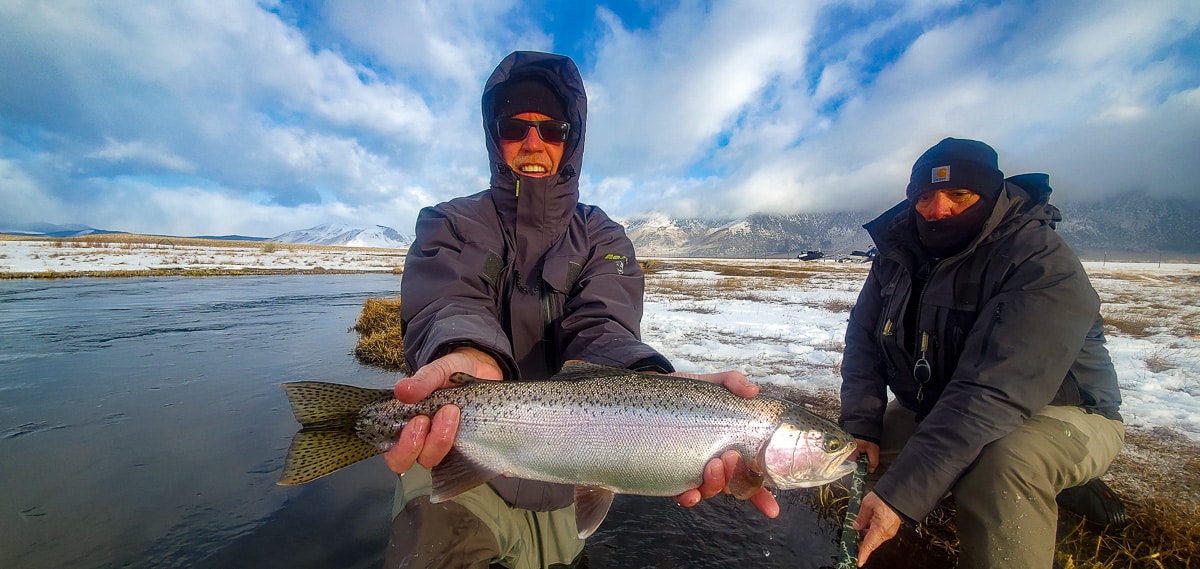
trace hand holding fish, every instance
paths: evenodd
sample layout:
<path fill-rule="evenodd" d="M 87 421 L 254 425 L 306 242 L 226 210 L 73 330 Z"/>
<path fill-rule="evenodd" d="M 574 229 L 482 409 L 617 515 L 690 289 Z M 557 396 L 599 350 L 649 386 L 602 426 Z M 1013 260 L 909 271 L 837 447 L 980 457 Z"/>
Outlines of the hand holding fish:
<path fill-rule="evenodd" d="M 701 500 L 710 498 L 722 492 L 731 493 L 727 482 L 737 479 L 737 471 L 746 468 L 740 454 L 731 450 L 726 452 L 719 458 L 712 459 L 705 467 L 702 484 L 697 488 L 676 496 L 675 500 L 679 505 L 690 508 L 698 504 Z M 673 376 L 693 378 L 721 385 L 736 395 L 746 398 L 758 396 L 759 388 L 740 372 L 733 370 L 709 374 L 695 374 L 680 372 L 669 374 Z M 779 506 L 773 494 L 764 487 L 748 499 L 768 518 L 776 518 L 779 514 Z"/>
<path fill-rule="evenodd" d="M 862 439 L 856 439 L 856 449 L 847 459 L 852 462 L 857 461 L 859 454 L 866 454 L 868 458 L 868 472 L 873 473 L 879 463 L 880 448 L 878 444 Z"/>
<path fill-rule="evenodd" d="M 405 425 L 395 445 L 384 456 L 385 461 L 393 472 L 400 474 L 407 472 L 416 462 L 429 469 L 440 463 L 452 447 L 459 423 L 459 408 L 454 405 L 446 405 L 437 411 L 431 419 L 423 415 L 416 416 Z M 448 354 L 431 362 L 417 370 L 412 376 L 398 380 L 394 390 L 396 398 L 405 403 L 415 403 L 423 399 L 436 390 L 452 386 L 450 376 L 459 371 L 482 379 L 503 380 L 503 374 L 495 360 L 487 353 L 473 347 L 459 347 Z"/>

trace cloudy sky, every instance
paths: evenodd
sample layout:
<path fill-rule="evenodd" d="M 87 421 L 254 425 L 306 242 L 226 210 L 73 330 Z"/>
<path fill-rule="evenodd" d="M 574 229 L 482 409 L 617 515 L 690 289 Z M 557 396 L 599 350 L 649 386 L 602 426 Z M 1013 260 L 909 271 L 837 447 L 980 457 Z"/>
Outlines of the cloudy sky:
<path fill-rule="evenodd" d="M 590 121 L 581 197 L 622 219 L 660 211 L 674 216 L 728 218 L 745 214 L 881 209 L 901 198 L 913 159 L 946 135 L 982 139 L 998 149 L 1005 172 L 1049 171 L 1058 201 L 1085 200 L 1122 191 L 1200 197 L 1200 3 L 1193 0 L 964 3 L 934 0 L 906 2 L 654 1 L 484 0 L 255 2 L 250 0 L 74 1 L 3 0 L 0 4 L 0 228 L 33 222 L 78 223 L 105 229 L 176 235 L 272 235 L 325 223 L 382 224 L 410 234 L 419 208 L 486 188 L 488 173 L 479 105 L 483 82 L 500 59 L 513 50 L 553 51 L 574 57 L 587 81 Z"/>

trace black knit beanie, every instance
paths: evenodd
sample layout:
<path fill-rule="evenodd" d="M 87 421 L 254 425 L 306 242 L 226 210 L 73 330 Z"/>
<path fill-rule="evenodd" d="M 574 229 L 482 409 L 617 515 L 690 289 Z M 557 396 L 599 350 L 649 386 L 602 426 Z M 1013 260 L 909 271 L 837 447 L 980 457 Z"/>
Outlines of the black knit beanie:
<path fill-rule="evenodd" d="M 965 189 L 973 191 L 991 203 L 995 203 L 1003 186 L 1004 177 L 998 166 L 997 152 L 985 143 L 967 139 L 945 138 L 920 156 L 913 166 L 906 192 L 907 198 L 914 203 L 922 193 L 933 190 L 946 189 Z"/>
<path fill-rule="evenodd" d="M 514 80 L 502 83 L 495 88 L 494 100 L 495 118 L 509 118 L 524 112 L 538 112 L 546 115 L 553 119 L 563 121 L 567 121 L 567 114 L 563 103 L 553 89 L 545 82 L 536 78 L 519 78 Z"/>

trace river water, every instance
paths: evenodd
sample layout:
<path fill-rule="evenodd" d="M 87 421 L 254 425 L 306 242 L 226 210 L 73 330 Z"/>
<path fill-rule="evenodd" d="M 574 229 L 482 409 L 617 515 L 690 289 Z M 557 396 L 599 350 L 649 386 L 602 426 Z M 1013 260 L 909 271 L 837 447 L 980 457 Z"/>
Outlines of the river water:
<path fill-rule="evenodd" d="M 379 567 L 385 547 L 394 477 L 377 458 L 305 485 L 285 488 L 274 485 L 296 425 L 278 384 L 286 381 L 320 380 L 390 388 L 397 376 L 357 363 L 351 353 L 357 337 L 350 331 L 366 298 L 398 295 L 399 277 L 390 274 L 0 281 L 0 568 L 278 567 L 313 568 Z M 608 518 L 588 544 L 589 567 L 832 567 L 836 530 L 808 507 L 813 489 L 782 494 L 783 514 L 769 521 L 750 506 L 720 496 L 688 511 L 667 498 L 618 497 Z"/>

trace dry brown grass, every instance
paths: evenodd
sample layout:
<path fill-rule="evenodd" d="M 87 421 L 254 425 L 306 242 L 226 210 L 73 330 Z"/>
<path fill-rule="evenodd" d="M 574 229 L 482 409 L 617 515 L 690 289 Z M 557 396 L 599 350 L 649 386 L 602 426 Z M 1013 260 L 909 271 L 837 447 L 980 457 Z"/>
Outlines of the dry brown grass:
<path fill-rule="evenodd" d="M 204 277 L 227 276 L 299 275 L 304 274 L 358 274 L 363 271 L 327 269 L 316 267 L 309 269 L 204 268 L 189 269 L 181 268 L 170 268 L 102 271 L 57 271 L 51 270 L 35 272 L 20 272 L 0 273 L 0 280 L 27 279 L 56 279 L 89 277 L 96 278 L 159 277 Z"/>
<path fill-rule="evenodd" d="M 1105 319 L 1106 331 L 1141 338 L 1161 334 L 1180 337 L 1191 337 L 1200 336 L 1200 275 L 1186 273 L 1176 274 L 1148 271 L 1144 273 L 1119 271 L 1111 273 L 1098 272 L 1090 277 L 1102 300 L 1101 312 Z"/>
<path fill-rule="evenodd" d="M 1150 330 L 1157 325 L 1156 321 L 1149 316 L 1126 310 L 1114 310 L 1112 311 L 1104 311 L 1104 323 L 1108 334 L 1116 333 L 1138 338 L 1144 338 L 1151 335 Z"/>
<path fill-rule="evenodd" d="M 366 300 L 356 324 L 350 329 L 360 334 L 354 350 L 355 357 L 363 364 L 375 366 L 391 371 L 398 371 L 406 375 L 410 373 L 404 358 L 403 336 L 401 330 L 401 301 L 399 297 L 388 299 L 371 297 Z"/>
<path fill-rule="evenodd" d="M 0 240 L 15 241 L 50 241 L 54 247 L 98 248 L 117 246 L 123 248 L 163 248 L 184 247 L 260 249 L 267 243 L 273 243 L 275 250 L 297 251 L 302 250 L 325 251 L 344 251 L 346 247 L 321 245 L 281 243 L 262 241 L 211 239 L 119 233 L 121 234 L 102 234 L 68 238 L 50 238 L 39 236 L 26 236 L 0 235 Z M 394 249 L 361 247 L 354 249 L 360 251 L 394 251 Z"/>
<path fill-rule="evenodd" d="M 665 259 L 652 261 L 654 265 L 654 272 L 659 273 L 670 270 L 679 271 L 711 271 L 722 277 L 761 277 L 802 280 L 825 270 L 822 266 L 794 264 L 785 261 L 758 263 L 747 263 L 743 260 L 735 259 Z"/>
<path fill-rule="evenodd" d="M 1179 368 L 1178 354 L 1177 350 L 1167 347 L 1159 347 L 1144 358 L 1144 362 L 1148 371 L 1155 373 L 1159 373 L 1170 370 Z"/>

